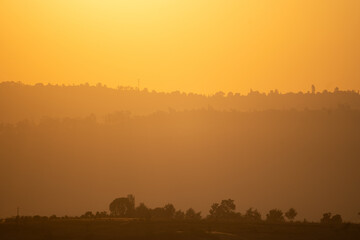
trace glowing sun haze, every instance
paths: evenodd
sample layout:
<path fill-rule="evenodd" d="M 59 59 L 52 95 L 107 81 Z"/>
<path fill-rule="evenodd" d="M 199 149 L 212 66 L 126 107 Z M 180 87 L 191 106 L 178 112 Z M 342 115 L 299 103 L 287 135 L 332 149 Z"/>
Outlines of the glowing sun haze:
<path fill-rule="evenodd" d="M 120 1 L 96 0 L 34 0 L 24 1 L 2 0 L 0 4 L 0 81 L 20 81 L 33 84 L 39 82 L 58 84 L 101 83 L 114 87 L 118 85 L 137 85 L 137 79 L 141 79 L 141 87 L 163 91 L 179 90 L 188 92 L 213 93 L 220 90 L 246 93 L 251 88 L 263 91 L 277 88 L 281 91 L 307 91 L 312 83 L 320 89 L 332 89 L 337 86 L 343 89 L 360 89 L 360 1 L 356 0 L 163 0 L 126 0 Z"/>

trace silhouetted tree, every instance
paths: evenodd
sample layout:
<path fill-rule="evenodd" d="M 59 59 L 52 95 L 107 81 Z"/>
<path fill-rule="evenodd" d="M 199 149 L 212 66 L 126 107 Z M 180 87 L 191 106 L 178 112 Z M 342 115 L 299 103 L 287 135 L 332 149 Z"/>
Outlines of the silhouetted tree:
<path fill-rule="evenodd" d="M 235 212 L 236 206 L 233 199 L 228 199 L 226 200 L 222 200 L 220 204 L 218 203 L 214 203 L 209 211 L 210 215 L 209 217 L 213 219 L 226 219 L 231 218 L 235 216 Z"/>
<path fill-rule="evenodd" d="M 312 85 L 311 88 L 311 93 L 314 94 L 316 93 L 316 89 L 314 85 Z"/>
<path fill-rule="evenodd" d="M 332 216 L 332 213 L 328 212 L 330 213 L 324 213 L 323 216 L 320 221 L 323 224 L 336 224 L 334 225 L 340 224 L 342 223 L 342 219 L 341 215 L 337 214 Z"/>
<path fill-rule="evenodd" d="M 151 210 L 151 217 L 152 219 L 163 220 L 169 220 L 173 219 L 176 211 L 173 205 L 171 204 L 167 204 L 162 208 L 159 207 Z"/>
<path fill-rule="evenodd" d="M 217 97 L 221 98 L 225 96 L 225 93 L 221 91 L 217 92 L 216 92 L 214 96 Z"/>
<path fill-rule="evenodd" d="M 201 212 L 196 213 L 194 209 L 190 208 L 186 211 L 185 215 L 185 219 L 187 220 L 194 221 L 201 220 Z"/>
<path fill-rule="evenodd" d="M 165 220 L 166 218 L 164 208 L 158 207 L 151 210 L 151 219 L 158 220 Z"/>
<path fill-rule="evenodd" d="M 106 211 L 101 211 L 103 212 L 96 212 L 95 217 L 96 218 L 104 218 L 108 217 L 108 215 Z"/>
<path fill-rule="evenodd" d="M 332 225 L 333 224 L 341 224 L 343 221 L 341 215 L 337 214 L 335 215 L 331 218 Z"/>
<path fill-rule="evenodd" d="M 118 198 L 112 201 L 110 205 L 109 204 L 109 209 L 111 213 L 113 216 L 122 217 L 132 217 L 134 216 L 135 208 L 135 200 L 134 196 L 130 194 L 125 198 Z"/>
<path fill-rule="evenodd" d="M 251 208 L 249 208 L 246 212 L 244 216 L 244 218 L 246 221 L 253 222 L 257 222 L 261 221 L 261 214 L 256 209 L 254 210 Z"/>
<path fill-rule="evenodd" d="M 179 210 L 175 212 L 174 219 L 180 221 L 185 219 L 185 213 L 183 211 Z"/>
<path fill-rule="evenodd" d="M 331 218 L 332 214 L 330 213 L 324 213 L 322 218 L 321 218 L 320 222 L 324 224 L 330 224 L 331 222 Z"/>
<path fill-rule="evenodd" d="M 283 212 L 281 210 L 277 209 L 274 209 L 270 210 L 268 214 L 266 216 L 266 220 L 269 222 L 284 222 L 285 218 L 284 220 Z"/>
<path fill-rule="evenodd" d="M 176 211 L 174 206 L 172 204 L 168 204 L 164 206 L 164 213 L 167 219 L 171 219 L 173 218 Z"/>
<path fill-rule="evenodd" d="M 79 217 L 84 218 L 93 218 L 94 216 L 94 215 L 91 211 L 87 211 L 87 212 Z"/>
<path fill-rule="evenodd" d="M 148 220 L 151 218 L 151 214 L 150 210 L 151 211 L 144 203 L 140 203 L 140 204 L 135 210 L 135 216 L 138 218 L 140 218 Z"/>
<path fill-rule="evenodd" d="M 219 203 L 216 203 L 212 204 L 212 205 L 209 211 L 211 219 L 212 218 L 219 218 L 220 212 L 219 207 L 220 209 L 220 205 Z"/>
<path fill-rule="evenodd" d="M 285 216 L 289 221 L 293 221 L 297 215 L 298 214 L 297 212 L 294 208 L 290 208 L 285 214 Z"/>

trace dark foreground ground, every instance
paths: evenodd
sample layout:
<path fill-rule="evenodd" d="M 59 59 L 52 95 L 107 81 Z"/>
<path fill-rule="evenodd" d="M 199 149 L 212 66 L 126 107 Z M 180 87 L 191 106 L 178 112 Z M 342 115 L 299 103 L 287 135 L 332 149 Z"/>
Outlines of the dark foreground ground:
<path fill-rule="evenodd" d="M 173 240 L 192 239 L 190 240 L 207 239 L 218 239 L 222 240 L 231 239 L 240 239 L 244 240 L 251 239 L 339 239 L 360 239 L 360 225 L 350 224 L 344 224 L 336 226 L 328 226 L 317 224 L 290 223 L 284 224 L 272 224 L 264 223 L 254 224 L 229 222 L 225 223 L 195 222 L 156 222 L 134 221 L 94 220 L 57 220 L 52 221 L 17 223 L 0 223 L 0 240 L 24 239 L 28 240 L 37 239 L 82 239 L 97 240 L 120 239 Z"/>

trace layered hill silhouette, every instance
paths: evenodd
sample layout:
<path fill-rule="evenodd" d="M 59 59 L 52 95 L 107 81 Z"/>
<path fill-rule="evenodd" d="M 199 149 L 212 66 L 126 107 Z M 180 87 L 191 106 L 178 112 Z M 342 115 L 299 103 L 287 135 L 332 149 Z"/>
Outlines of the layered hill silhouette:
<path fill-rule="evenodd" d="M 215 110 L 211 108 L 198 110 L 157 112 L 141 116 L 133 116 L 126 112 L 112 114 L 100 121 L 94 116 L 71 118 L 42 118 L 38 123 L 28 119 L 15 123 L 0 123 L 0 157 L 1 161 L 0 176 L 0 215 L 6 217 L 14 214 L 19 205 L 24 214 L 56 215 L 70 215 L 81 214 L 89 209 L 102 212 L 108 200 L 131 192 L 151 207 L 171 202 L 181 209 L 192 207 L 203 212 L 217 199 L 228 197 L 235 199 L 240 212 L 255 206 L 263 213 L 275 207 L 285 209 L 294 206 L 299 212 L 299 218 L 318 219 L 325 212 L 330 210 L 341 214 L 345 220 L 357 221 L 358 212 L 360 176 L 358 172 L 360 168 L 360 110 L 344 107 L 331 109 L 305 110 L 272 110 L 247 112 Z M 357 99 L 357 94 L 349 93 Z"/>
<path fill-rule="evenodd" d="M 302 110 L 307 109 L 311 110 L 332 109 L 340 107 L 360 109 L 360 96 L 358 91 L 341 91 L 337 88 L 332 92 L 327 91 L 317 92 L 314 86 L 309 92 L 288 93 L 282 94 L 275 90 L 268 93 L 262 93 L 252 90 L 246 95 L 219 92 L 210 96 L 178 92 L 166 93 L 128 87 L 120 87 L 113 89 L 100 84 L 93 86 L 87 84 L 70 86 L 35 84 L 37 85 L 28 85 L 17 82 L 1 82 L 0 87 L 0 122 L 12 123 L 26 119 L 36 121 L 44 117 L 66 118 L 86 117 L 93 113 L 101 120 L 110 114 L 123 111 L 127 111 L 134 115 L 146 115 L 160 111 L 178 111 L 202 109 L 212 109 L 220 111 L 252 111 L 275 110 L 287 110 L 291 109 Z"/>

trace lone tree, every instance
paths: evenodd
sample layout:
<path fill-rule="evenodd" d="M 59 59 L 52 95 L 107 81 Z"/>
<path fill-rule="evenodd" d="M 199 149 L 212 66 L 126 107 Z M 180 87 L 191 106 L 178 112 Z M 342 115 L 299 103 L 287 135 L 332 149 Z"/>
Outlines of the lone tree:
<path fill-rule="evenodd" d="M 285 214 L 285 216 L 288 220 L 292 222 L 294 220 L 298 213 L 297 212 L 294 208 L 290 208 Z"/>
<path fill-rule="evenodd" d="M 129 194 L 126 198 L 118 198 L 114 200 L 110 203 L 109 208 L 110 211 L 112 216 L 121 217 L 134 217 L 135 209 L 135 198 L 133 195 Z"/>
<path fill-rule="evenodd" d="M 270 210 L 268 214 L 266 216 L 266 220 L 269 222 L 277 223 L 282 222 L 286 221 L 285 220 L 283 214 L 283 212 L 281 210 L 277 209 L 274 209 Z"/>

